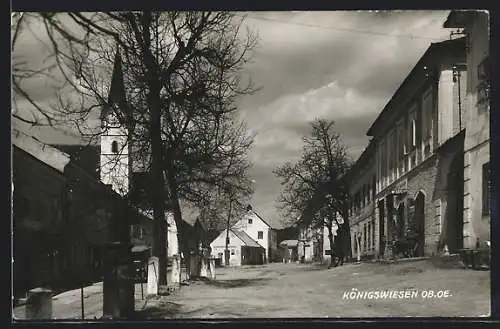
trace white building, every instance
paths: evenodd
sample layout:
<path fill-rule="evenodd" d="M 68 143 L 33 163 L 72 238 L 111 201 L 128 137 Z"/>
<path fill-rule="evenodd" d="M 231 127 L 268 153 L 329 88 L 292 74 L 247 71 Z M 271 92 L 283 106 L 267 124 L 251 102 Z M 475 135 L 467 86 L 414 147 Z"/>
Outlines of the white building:
<path fill-rule="evenodd" d="M 222 264 L 224 264 L 224 253 L 226 249 L 226 237 L 230 238 L 229 239 L 228 249 L 230 253 L 229 260 L 229 266 L 253 265 L 265 263 L 265 250 L 258 242 L 253 239 L 245 232 L 233 228 L 228 231 L 226 230 L 222 231 L 218 237 L 210 244 L 212 256 L 221 260 Z"/>
<path fill-rule="evenodd" d="M 240 257 L 241 259 L 235 263 L 235 261 L 230 262 L 230 265 L 240 265 L 245 263 L 243 253 L 240 253 L 240 247 L 259 248 L 263 248 L 262 263 L 266 263 L 272 261 L 281 261 L 278 250 L 277 239 L 277 231 L 255 211 L 250 208 L 241 219 L 231 226 L 229 233 L 234 235 L 234 239 L 230 237 L 230 241 L 239 241 L 240 245 L 233 245 L 230 258 Z M 227 230 L 223 230 L 220 234 L 211 244 L 212 252 L 212 257 L 221 258 L 224 264 L 225 238 L 226 240 Z M 253 249 L 250 254 L 248 250 L 247 261 L 251 256 L 252 262 L 256 262 L 255 255 L 261 252 Z"/>
<path fill-rule="evenodd" d="M 489 62 L 489 16 L 487 11 L 462 11 L 454 10 L 449 15 L 444 25 L 445 28 L 458 29 L 459 33 L 466 36 L 466 48 L 467 76 L 466 93 L 464 99 L 465 112 L 463 121 L 465 125 L 464 162 L 463 239 L 464 248 L 475 248 L 477 243 L 490 240 L 490 159 L 490 130 L 489 75 L 490 71 Z"/>
<path fill-rule="evenodd" d="M 280 260 L 274 258 L 278 257 L 277 234 L 276 230 L 272 228 L 270 224 L 263 219 L 258 213 L 251 209 L 237 222 L 232 227 L 232 228 L 239 231 L 243 231 L 265 249 L 265 262 Z"/>
<path fill-rule="evenodd" d="M 318 228 L 313 228 L 311 225 L 299 228 L 298 252 L 299 260 L 306 262 L 320 261 L 326 263 L 330 262 L 331 254 L 331 249 L 329 237 L 329 229 L 325 226 Z M 334 242 L 337 235 L 337 231 L 338 227 L 336 223 L 332 224 L 332 231 Z M 336 219 L 342 224 L 343 220 L 339 214 Z"/>

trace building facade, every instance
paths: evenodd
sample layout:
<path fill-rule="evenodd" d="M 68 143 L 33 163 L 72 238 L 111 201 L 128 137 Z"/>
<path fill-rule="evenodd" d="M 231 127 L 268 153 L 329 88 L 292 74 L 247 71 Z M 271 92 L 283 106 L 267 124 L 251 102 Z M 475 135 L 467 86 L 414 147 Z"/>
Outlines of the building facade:
<path fill-rule="evenodd" d="M 327 264 L 330 262 L 332 252 L 329 237 L 329 229 L 325 226 L 317 227 L 313 227 L 313 225 L 307 225 L 299 227 L 299 235 L 297 248 L 298 258 L 300 262 L 319 262 Z M 334 222 L 332 225 L 332 231 L 334 242 L 336 242 L 338 226 Z M 341 225 L 344 221 L 338 215 L 337 219 Z"/>
<path fill-rule="evenodd" d="M 464 156 L 464 192 L 463 209 L 464 227 L 464 248 L 475 248 L 483 242 L 490 240 L 490 200 L 491 196 L 490 179 L 490 111 L 489 92 L 490 88 L 489 43 L 489 14 L 485 11 L 452 11 L 444 24 L 445 28 L 457 29 L 459 34 L 465 35 L 466 43 L 467 80 L 464 101 L 465 111 L 464 115 L 465 131 Z"/>
<path fill-rule="evenodd" d="M 373 137 L 369 145 L 348 175 L 351 186 L 351 197 L 350 218 L 354 257 L 360 249 L 360 255 L 375 257 L 389 257 L 400 250 L 394 248 L 404 245 L 411 256 L 433 255 L 446 247 L 451 251 L 463 248 L 463 183 L 463 155 L 465 122 L 463 117 L 465 111 L 463 100 L 467 83 L 466 68 L 465 39 L 460 38 L 431 44 L 368 130 L 367 135 Z"/>
<path fill-rule="evenodd" d="M 89 173 L 83 169 L 67 154 L 58 149 L 42 143 L 19 131 L 12 130 L 13 154 L 13 180 L 14 288 L 16 297 L 22 296 L 27 290 L 42 286 L 49 287 L 57 291 L 77 288 L 83 283 L 95 282 L 101 280 L 103 260 L 103 250 L 106 244 L 113 241 L 130 242 L 129 226 L 140 221 L 141 216 L 125 203 L 120 196 L 95 177 L 95 172 Z"/>
<path fill-rule="evenodd" d="M 216 258 L 221 260 L 221 264 L 224 264 L 224 255 L 226 248 L 226 238 L 229 238 L 228 248 L 230 253 L 229 256 L 229 266 L 254 265 L 265 263 L 265 250 L 258 242 L 253 239 L 244 231 L 239 230 L 232 228 L 228 231 L 226 230 L 222 231 L 218 237 L 210 244 L 212 257 Z"/>
<path fill-rule="evenodd" d="M 266 221 L 251 208 L 245 215 L 232 226 L 232 228 L 238 231 L 243 231 L 265 249 L 265 261 L 263 262 L 279 261 L 279 255 L 277 239 L 277 231 Z"/>
<path fill-rule="evenodd" d="M 350 220 L 351 238 L 351 248 L 353 257 L 370 258 L 379 254 L 380 249 L 379 236 L 376 232 L 375 214 L 376 186 L 376 178 L 375 143 L 370 142 L 348 174 L 347 179 L 349 181 L 350 203 L 348 214 Z"/>

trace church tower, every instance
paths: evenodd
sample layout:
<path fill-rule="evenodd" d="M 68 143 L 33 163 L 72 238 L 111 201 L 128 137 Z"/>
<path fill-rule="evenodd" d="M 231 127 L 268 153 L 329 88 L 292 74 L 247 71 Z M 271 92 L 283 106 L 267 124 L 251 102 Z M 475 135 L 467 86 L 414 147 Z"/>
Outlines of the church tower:
<path fill-rule="evenodd" d="M 126 99 L 122 67 L 121 57 L 118 49 L 115 56 L 110 89 L 108 99 L 108 103 L 103 108 L 101 112 L 101 134 L 100 143 L 101 149 L 100 153 L 101 181 L 105 184 L 109 184 L 118 193 L 123 196 L 129 192 L 131 171 L 129 132 L 125 124 L 129 115 Z"/>

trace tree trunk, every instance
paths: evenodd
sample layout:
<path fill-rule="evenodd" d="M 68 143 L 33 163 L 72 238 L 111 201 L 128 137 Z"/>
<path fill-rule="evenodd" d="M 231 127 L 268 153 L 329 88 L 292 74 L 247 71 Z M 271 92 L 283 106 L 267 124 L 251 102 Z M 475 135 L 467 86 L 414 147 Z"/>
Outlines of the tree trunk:
<path fill-rule="evenodd" d="M 165 220 L 165 187 L 162 166 L 162 142 L 160 132 L 160 117 L 159 102 L 151 100 L 150 105 L 152 113 L 151 124 L 151 144 L 152 152 L 151 156 L 152 160 L 151 173 L 153 189 L 153 210 L 154 232 L 153 255 L 159 258 L 159 285 L 166 284 L 167 256 L 168 241 L 167 236 L 167 226 Z M 152 99 L 157 97 L 149 97 Z"/>
<path fill-rule="evenodd" d="M 165 219 L 165 185 L 163 173 L 163 148 L 161 134 L 162 130 L 161 123 L 161 112 L 160 93 L 161 89 L 160 80 L 154 62 L 154 58 L 150 49 L 151 43 L 150 32 L 151 12 L 144 12 L 142 20 L 143 34 L 143 45 L 142 53 L 144 57 L 144 62 L 147 72 L 147 83 L 149 91 L 147 95 L 147 104 L 150 110 L 151 115 L 149 125 L 150 132 L 151 156 L 152 199 L 153 209 L 153 255 L 159 258 L 159 274 L 158 283 L 161 285 L 166 284 L 167 260 L 167 250 L 168 246 L 167 237 L 167 229 Z"/>
<path fill-rule="evenodd" d="M 159 258 L 159 285 L 166 284 L 167 256 L 168 241 L 167 236 L 167 226 L 165 220 L 165 187 L 162 166 L 162 142 L 160 132 L 160 128 L 159 103 L 152 101 L 150 105 L 152 111 L 155 115 L 151 117 L 151 144 L 152 152 L 151 156 L 152 160 L 151 173 L 153 189 L 152 197 L 153 211 L 153 228 L 154 232 L 153 255 Z"/>

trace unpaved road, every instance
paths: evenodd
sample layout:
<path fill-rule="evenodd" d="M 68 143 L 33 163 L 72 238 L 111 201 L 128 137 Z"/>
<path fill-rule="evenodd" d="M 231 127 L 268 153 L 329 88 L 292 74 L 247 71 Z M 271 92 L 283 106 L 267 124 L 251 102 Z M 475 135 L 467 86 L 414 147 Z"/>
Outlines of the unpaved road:
<path fill-rule="evenodd" d="M 436 268 L 428 259 L 414 262 L 391 264 L 368 263 L 358 264 L 347 264 L 339 268 L 327 269 L 312 265 L 296 264 L 270 264 L 262 266 L 217 269 L 217 280 L 213 282 L 195 282 L 171 296 L 162 297 L 149 301 L 144 310 L 140 312 L 146 318 L 222 318 L 245 317 L 261 318 L 298 317 L 382 317 L 405 316 L 487 316 L 490 312 L 490 272 L 460 269 Z M 393 298 L 374 298 L 374 293 L 376 291 L 409 291 L 405 295 Z M 364 298 L 343 298 L 345 292 L 351 292 L 353 288 L 365 294 Z M 366 294 L 372 290 L 371 300 Z"/>

